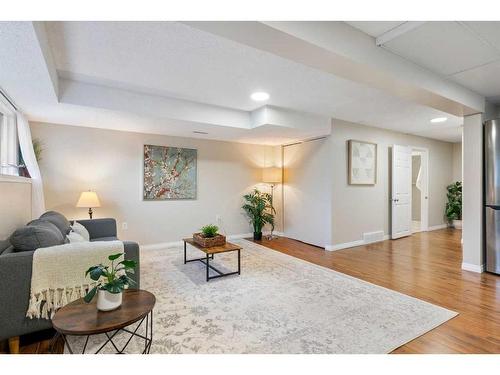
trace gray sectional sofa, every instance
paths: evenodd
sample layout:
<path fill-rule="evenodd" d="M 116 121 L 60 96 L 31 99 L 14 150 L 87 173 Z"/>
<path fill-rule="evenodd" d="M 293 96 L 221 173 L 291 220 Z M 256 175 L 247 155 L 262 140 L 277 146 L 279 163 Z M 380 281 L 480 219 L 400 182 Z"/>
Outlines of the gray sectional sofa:
<path fill-rule="evenodd" d="M 52 327 L 51 321 L 46 319 L 30 319 L 25 317 L 30 293 L 33 251 L 20 251 L 12 246 L 10 240 L 0 241 L 0 340 L 47 329 Z M 117 239 L 116 220 L 111 218 L 103 218 L 105 219 L 78 220 L 89 232 L 91 241 L 109 241 Z M 137 283 L 136 288 L 140 287 L 140 280 L 139 247 L 137 243 L 124 240 L 125 258 L 136 261 L 138 265 L 134 274 L 128 275 Z"/>

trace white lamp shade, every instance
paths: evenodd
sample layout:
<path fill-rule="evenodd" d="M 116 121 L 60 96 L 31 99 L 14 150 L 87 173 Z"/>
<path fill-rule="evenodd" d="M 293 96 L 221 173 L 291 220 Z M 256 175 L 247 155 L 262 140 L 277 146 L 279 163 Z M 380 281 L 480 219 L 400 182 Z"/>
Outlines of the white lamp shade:
<path fill-rule="evenodd" d="M 80 207 L 91 208 L 100 207 L 100 202 L 96 192 L 90 191 L 85 191 L 87 192 L 82 192 L 78 201 L 76 207 Z"/>
<path fill-rule="evenodd" d="M 282 179 L 282 169 L 278 167 L 271 167 L 267 168 L 264 168 L 262 172 L 262 181 L 265 183 L 270 183 L 272 184 L 277 183 L 281 183 Z"/>

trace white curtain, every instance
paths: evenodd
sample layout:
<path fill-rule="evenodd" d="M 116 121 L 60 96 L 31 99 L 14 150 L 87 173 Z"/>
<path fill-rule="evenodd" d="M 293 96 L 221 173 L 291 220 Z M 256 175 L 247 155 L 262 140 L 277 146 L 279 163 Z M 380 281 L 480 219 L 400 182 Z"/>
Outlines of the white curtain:
<path fill-rule="evenodd" d="M 45 212 L 45 206 L 42 180 L 40 170 L 36 158 L 33 147 L 29 124 L 24 115 L 18 111 L 16 112 L 17 119 L 17 126 L 19 143 L 24 162 L 31 177 L 32 187 L 32 218 L 38 218 L 43 213 Z"/>

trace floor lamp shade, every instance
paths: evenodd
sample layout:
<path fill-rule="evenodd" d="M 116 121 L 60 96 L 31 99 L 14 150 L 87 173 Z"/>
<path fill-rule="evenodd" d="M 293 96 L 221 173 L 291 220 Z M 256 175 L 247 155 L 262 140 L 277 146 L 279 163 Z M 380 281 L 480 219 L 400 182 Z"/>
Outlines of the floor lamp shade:
<path fill-rule="evenodd" d="M 262 182 L 272 184 L 281 183 L 282 181 L 282 169 L 278 167 L 270 167 L 268 168 L 264 168 L 262 172 Z"/>
<path fill-rule="evenodd" d="M 86 191 L 81 193 L 80 197 L 76 205 L 76 207 L 80 207 L 89 208 L 89 216 L 92 220 L 92 208 L 100 207 L 101 205 L 98 197 L 96 193 L 97 192 L 90 191 Z"/>

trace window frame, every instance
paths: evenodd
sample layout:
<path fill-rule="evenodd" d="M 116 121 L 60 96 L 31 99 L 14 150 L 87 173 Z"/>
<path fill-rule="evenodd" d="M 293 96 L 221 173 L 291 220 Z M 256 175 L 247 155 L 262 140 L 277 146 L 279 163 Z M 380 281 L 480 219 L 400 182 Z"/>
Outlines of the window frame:
<path fill-rule="evenodd" d="M 12 105 L 0 91 L 0 114 L 2 115 L 0 119 L 0 175 L 17 176 L 19 175 L 18 165 L 19 161 L 19 157 L 18 153 L 19 145 L 17 132 L 16 111 Z"/>

